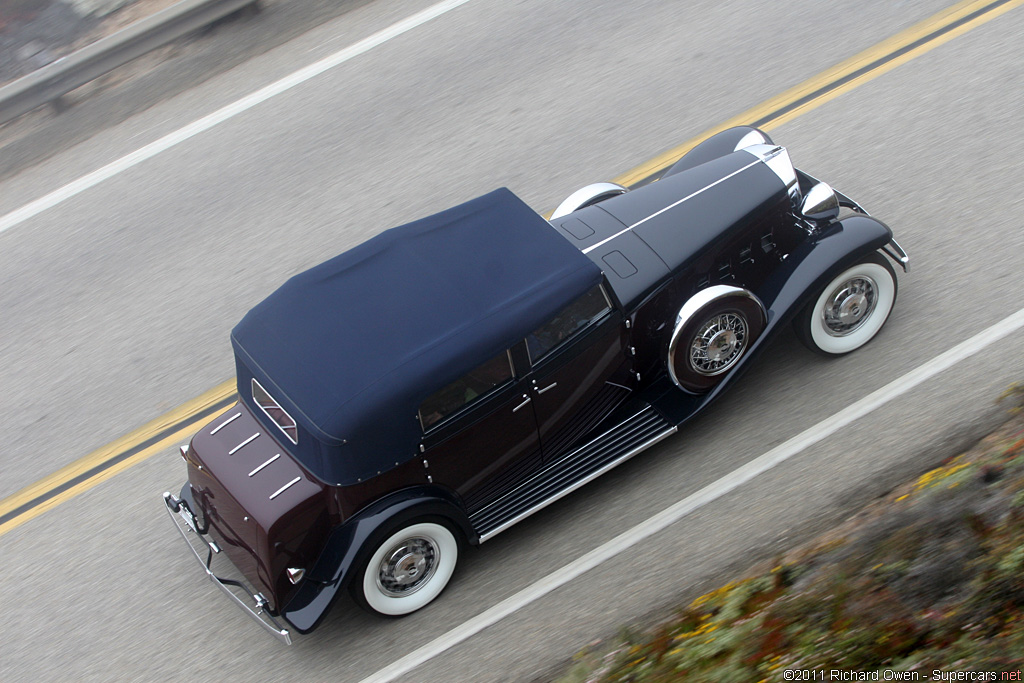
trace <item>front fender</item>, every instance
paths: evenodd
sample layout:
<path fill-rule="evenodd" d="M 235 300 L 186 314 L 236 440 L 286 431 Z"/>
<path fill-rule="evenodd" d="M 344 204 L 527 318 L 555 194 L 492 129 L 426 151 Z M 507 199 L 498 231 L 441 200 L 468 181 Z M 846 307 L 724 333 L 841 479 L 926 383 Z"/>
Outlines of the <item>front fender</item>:
<path fill-rule="evenodd" d="M 840 272 L 869 254 L 887 245 L 892 239 L 892 232 L 884 223 L 865 215 L 854 215 L 830 225 L 793 250 L 766 282 L 754 292 L 764 305 L 767 313 L 767 322 L 761 334 L 726 377 L 707 393 L 697 394 L 680 391 L 666 378 L 654 384 L 647 392 L 646 397 L 666 418 L 678 425 L 696 415 L 739 379 L 782 328 Z"/>
<path fill-rule="evenodd" d="M 894 238 L 890 228 L 877 219 L 864 215 L 854 215 L 832 224 L 796 248 L 768 280 L 758 293 L 768 310 L 769 326 L 774 327 L 789 320 L 807 304 L 836 275 L 869 254 L 882 248 Z"/>
<path fill-rule="evenodd" d="M 445 491 L 418 487 L 397 492 L 375 503 L 344 523 L 333 529 L 316 563 L 308 573 L 295 595 L 281 611 L 281 615 L 301 633 L 309 633 L 317 627 L 335 600 L 339 591 L 347 585 L 351 577 L 351 571 L 365 556 L 366 548 L 379 541 L 384 529 L 411 519 L 427 516 L 443 517 L 456 524 L 468 542 L 477 543 L 478 539 L 461 507 Z"/>

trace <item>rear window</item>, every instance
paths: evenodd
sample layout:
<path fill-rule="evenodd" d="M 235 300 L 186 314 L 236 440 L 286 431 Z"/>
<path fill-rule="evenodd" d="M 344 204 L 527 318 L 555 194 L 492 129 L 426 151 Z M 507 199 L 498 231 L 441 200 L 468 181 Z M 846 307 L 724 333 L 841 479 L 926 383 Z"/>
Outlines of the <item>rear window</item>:
<path fill-rule="evenodd" d="M 254 377 L 252 381 L 252 396 L 254 401 L 261 409 L 280 429 L 285 436 L 294 444 L 298 444 L 298 436 L 296 422 L 269 394 Z"/>
<path fill-rule="evenodd" d="M 419 414 L 422 429 L 426 431 L 445 418 L 482 398 L 495 389 L 508 383 L 513 377 L 511 362 L 507 352 L 503 352 L 427 398 L 420 407 Z"/>

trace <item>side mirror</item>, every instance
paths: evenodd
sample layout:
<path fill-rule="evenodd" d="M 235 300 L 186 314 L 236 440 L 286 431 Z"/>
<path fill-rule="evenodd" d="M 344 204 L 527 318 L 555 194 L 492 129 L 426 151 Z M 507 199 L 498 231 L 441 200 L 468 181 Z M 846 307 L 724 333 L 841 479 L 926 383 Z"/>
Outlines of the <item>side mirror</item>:
<path fill-rule="evenodd" d="M 827 183 L 819 182 L 807 192 L 800 206 L 800 212 L 805 217 L 816 221 L 833 220 L 838 217 L 840 210 L 839 201 L 834 191 Z"/>

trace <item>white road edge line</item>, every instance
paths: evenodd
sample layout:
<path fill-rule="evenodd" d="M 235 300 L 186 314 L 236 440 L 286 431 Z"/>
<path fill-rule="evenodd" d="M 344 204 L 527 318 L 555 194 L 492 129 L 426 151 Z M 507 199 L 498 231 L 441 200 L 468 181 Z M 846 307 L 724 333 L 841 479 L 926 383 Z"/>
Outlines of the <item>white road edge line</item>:
<path fill-rule="evenodd" d="M 445 0 L 394 24 L 358 42 L 276 81 L 133 152 L 79 178 L 50 193 L 0 217 L 0 234 L 5 231 L 118 174 L 278 95 L 417 27 L 472 0 Z"/>
<path fill-rule="evenodd" d="M 520 591 L 365 679 L 360 683 L 388 683 L 408 673 L 425 662 L 485 629 L 660 531 L 701 507 L 714 501 L 919 385 L 1012 333 L 1024 327 L 1024 307 L 1015 313 L 868 395 L 860 400 L 733 471 Z"/>

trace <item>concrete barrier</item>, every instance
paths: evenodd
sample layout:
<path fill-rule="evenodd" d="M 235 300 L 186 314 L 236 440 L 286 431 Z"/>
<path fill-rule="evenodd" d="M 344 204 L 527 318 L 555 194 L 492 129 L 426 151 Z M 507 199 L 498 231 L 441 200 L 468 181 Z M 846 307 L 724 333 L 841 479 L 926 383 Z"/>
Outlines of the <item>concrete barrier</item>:
<path fill-rule="evenodd" d="M 94 43 L 55 61 L 5 86 L 0 89 L 0 124 L 10 121 L 40 106 L 54 101 L 66 93 L 162 45 L 205 26 L 246 6 L 258 7 L 259 0 L 182 0 L 174 5 Z"/>

